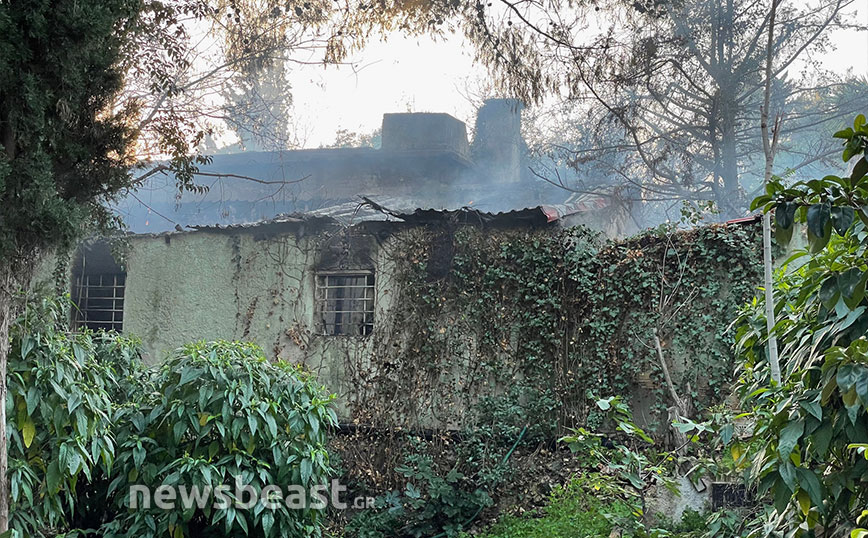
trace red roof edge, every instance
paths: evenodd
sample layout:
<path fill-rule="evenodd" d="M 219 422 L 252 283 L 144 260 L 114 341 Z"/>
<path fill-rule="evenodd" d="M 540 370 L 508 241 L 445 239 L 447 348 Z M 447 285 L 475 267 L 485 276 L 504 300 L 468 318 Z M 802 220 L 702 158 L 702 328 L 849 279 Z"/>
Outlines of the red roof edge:
<path fill-rule="evenodd" d="M 747 224 L 757 222 L 762 219 L 762 213 L 757 214 L 746 217 L 728 220 L 723 223 L 725 224 Z"/>
<path fill-rule="evenodd" d="M 558 210 L 554 207 L 546 205 L 540 205 L 539 208 L 545 216 L 548 224 L 559 220 L 560 216 Z"/>

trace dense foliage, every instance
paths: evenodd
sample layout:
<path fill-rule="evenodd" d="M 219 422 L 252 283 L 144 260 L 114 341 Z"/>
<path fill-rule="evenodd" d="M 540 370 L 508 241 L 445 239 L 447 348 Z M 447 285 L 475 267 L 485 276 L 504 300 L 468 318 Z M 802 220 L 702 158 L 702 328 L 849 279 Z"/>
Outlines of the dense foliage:
<path fill-rule="evenodd" d="M 556 487 L 546 507 L 530 512 L 536 518 L 506 516 L 484 535 L 491 538 L 514 537 L 580 536 L 590 538 L 617 536 L 625 538 L 732 538 L 740 536 L 741 518 L 737 512 L 722 511 L 715 513 L 702 514 L 686 508 L 678 521 L 672 513 L 651 513 L 656 507 L 648 501 L 665 496 L 665 489 L 674 494 L 679 491 L 673 477 L 682 459 L 679 455 L 684 447 L 660 451 L 650 437 L 634 423 L 631 410 L 619 396 L 595 399 L 595 405 L 617 431 L 616 435 L 610 437 L 580 427 L 562 439 L 584 467 L 563 487 Z M 681 425 L 685 432 L 690 432 L 690 442 L 696 448 L 708 441 L 700 438 L 708 430 L 705 425 L 689 421 Z M 698 469 L 694 458 L 691 465 Z"/>
<path fill-rule="evenodd" d="M 746 451 L 737 442 L 733 449 L 742 455 L 761 493 L 771 490 L 777 515 L 766 527 L 767 533 L 783 527 L 789 536 L 836 536 L 851 529 L 862 510 L 868 506 L 868 460 L 860 453 L 868 444 L 868 307 L 865 302 L 868 259 L 868 162 L 865 155 L 868 148 L 868 128 L 861 114 L 850 127 L 835 134 L 844 141 L 843 161 L 853 161 L 852 171 L 841 177 L 835 175 L 787 186 L 782 180 L 770 183 L 766 194 L 753 203 L 774 211 L 778 241 L 788 241 L 799 223 L 804 223 L 808 246 L 789 260 L 791 270 L 782 274 L 775 288 L 775 308 L 778 319 L 774 329 L 781 347 L 782 381 L 778 386 L 770 381 L 765 348 L 766 332 L 763 312 L 754 304 L 738 319 L 738 350 L 744 359 L 741 387 L 744 406 L 756 423 Z"/>
<path fill-rule="evenodd" d="M 13 341 L 9 372 L 10 435 L 10 478 L 13 507 L 11 527 L 26 536 L 38 535 L 51 529 L 68 529 L 83 510 L 87 510 L 89 482 L 98 481 L 103 469 L 111 468 L 116 458 L 115 421 L 117 402 L 122 402 L 133 393 L 129 376 L 137 365 L 137 342 L 114 334 L 68 333 L 61 329 L 65 321 L 65 315 L 59 304 L 47 299 L 30 303 L 25 314 L 13 328 Z"/>
<path fill-rule="evenodd" d="M 414 427 L 420 424 L 477 423 L 482 429 L 512 422 L 503 434 L 513 440 L 525 424 L 530 424 L 530 438 L 556 435 L 562 427 L 597 421 L 595 408 L 587 405 L 586 390 L 631 397 L 644 389 L 651 397 L 644 421 L 665 421 L 668 396 L 652 338 L 656 328 L 676 376 L 677 387 L 701 409 L 723 396 L 723 384 L 730 376 L 733 360 L 725 332 L 740 305 L 752 296 L 758 280 L 756 227 L 749 224 L 703 227 L 681 232 L 667 226 L 621 242 L 603 242 L 582 227 L 560 231 L 484 230 L 473 227 L 414 230 L 396 238 L 395 278 L 389 284 L 392 307 L 376 330 L 372 357 L 348 358 L 347 370 L 357 388 L 350 411 L 362 421 Z M 365 367 L 366 361 L 383 367 Z M 408 397 L 394 400 L 396 392 Z"/>
<path fill-rule="evenodd" d="M 399 234 L 385 250 L 394 253 L 395 275 L 388 284 L 390 308 L 374 329 L 370 354 L 347 354 L 345 371 L 354 389 L 347 402 L 354 421 L 418 432 L 420 426 L 463 427 L 458 441 L 433 436 L 430 442 L 411 446 L 401 434 L 379 437 L 375 448 L 366 452 L 349 446 L 343 459 L 349 478 L 366 491 L 382 492 L 379 515 L 365 513 L 352 529 L 367 536 L 387 536 L 396 529 L 411 536 L 439 529 L 451 536 L 490 503 L 510 477 L 507 456 L 514 443 L 550 441 L 569 427 L 606 428 L 605 413 L 587 400 L 586 391 L 623 395 L 629 401 L 642 401 L 643 420 L 654 424 L 657 436 L 665 434 L 671 402 L 654 347 L 654 329 L 659 333 L 679 391 L 700 410 L 721 398 L 734 365 L 726 330 L 741 304 L 753 295 L 759 274 L 755 225 L 708 226 L 687 231 L 666 227 L 620 242 L 604 242 L 583 228 L 556 231 L 482 229 L 470 226 L 418 228 Z"/>
<path fill-rule="evenodd" d="M 15 328 L 10 367 L 11 440 L 13 527 L 24 536 L 49 536 L 60 532 L 81 533 L 89 529 L 101 536 L 315 536 L 325 507 L 289 507 L 283 502 L 273 511 L 258 503 L 248 509 L 232 503 L 225 509 L 215 509 L 211 498 L 206 504 L 185 509 L 179 501 L 171 511 L 156 507 L 129 510 L 131 486 L 183 485 L 187 488 L 226 485 L 234 492 L 236 478 L 253 488 L 257 499 L 265 485 L 299 485 L 305 488 L 324 482 L 331 469 L 325 446 L 327 429 L 337 422 L 330 401 L 309 375 L 286 363 L 270 363 L 254 345 L 223 342 L 191 344 L 177 351 L 157 369 L 147 369 L 140 363 L 136 342 L 116 334 L 63 331 L 63 312 L 53 301 L 43 300 L 41 305 L 33 300 Z"/>
<path fill-rule="evenodd" d="M 135 101 L 122 106 L 115 101 L 123 85 L 121 61 L 141 16 L 142 1 L 134 0 L 78 1 L 44 1 L 0 2 L 0 378 L 6 378 L 10 326 L 20 313 L 13 310 L 13 294 L 28 287 L 34 267 L 45 250 L 71 244 L 87 224 L 108 225 L 115 220 L 101 203 L 128 185 L 136 131 L 133 121 L 138 110 Z M 0 533 L 8 530 L 10 498 L 6 480 L 0 481 Z M 7 438 L 0 435 L 0 476 L 7 475 Z M 7 419 L 5 408 L 0 408 L 0 431 L 5 430 Z M 6 385 L 0 382 L 0 402 L 6 399 Z"/>
<path fill-rule="evenodd" d="M 8 259 L 47 245 L 72 241 L 85 220 L 96 214 L 103 220 L 110 218 L 98 202 L 127 185 L 131 146 L 136 135 L 131 122 L 135 109 L 112 110 L 113 101 L 122 88 L 121 60 L 127 37 L 137 23 L 142 3 L 137 0 L 110 0 L 95 2 L 21 2 L 0 4 L 0 142 L 4 151 L 0 155 L 0 205 L 3 217 L 0 221 L 0 259 Z"/>

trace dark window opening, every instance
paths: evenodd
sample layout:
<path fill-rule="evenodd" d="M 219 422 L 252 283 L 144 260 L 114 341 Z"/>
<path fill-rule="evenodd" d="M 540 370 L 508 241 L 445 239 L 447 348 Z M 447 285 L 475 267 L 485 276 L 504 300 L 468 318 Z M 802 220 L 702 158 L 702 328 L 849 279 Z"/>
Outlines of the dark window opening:
<path fill-rule="evenodd" d="M 322 332 L 327 335 L 367 336 L 373 331 L 374 305 L 374 275 L 370 273 L 337 273 L 335 274 L 321 274 L 317 276 L 317 300 Z"/>
<path fill-rule="evenodd" d="M 94 243 L 80 248 L 73 270 L 72 298 L 74 303 L 73 316 L 74 327 L 96 330 L 113 330 L 119 332 L 123 330 L 124 301 L 126 278 L 126 274 L 113 258 L 109 246 L 104 243 Z"/>

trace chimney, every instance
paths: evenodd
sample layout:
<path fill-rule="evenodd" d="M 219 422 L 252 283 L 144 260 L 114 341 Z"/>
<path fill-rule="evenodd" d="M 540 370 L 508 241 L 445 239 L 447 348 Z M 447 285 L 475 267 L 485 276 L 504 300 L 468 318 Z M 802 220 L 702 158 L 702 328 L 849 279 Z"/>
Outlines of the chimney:
<path fill-rule="evenodd" d="M 488 99 L 478 111 L 477 115 L 474 139 L 471 148 L 471 154 L 482 175 L 496 184 L 514 184 L 520 181 L 522 174 L 522 158 L 526 147 L 521 134 L 521 110 L 525 107 L 519 99 Z"/>
<path fill-rule="evenodd" d="M 382 149 L 397 151 L 451 151 L 465 158 L 469 158 L 469 148 L 465 123 L 445 113 L 390 113 L 383 116 L 382 133 Z"/>

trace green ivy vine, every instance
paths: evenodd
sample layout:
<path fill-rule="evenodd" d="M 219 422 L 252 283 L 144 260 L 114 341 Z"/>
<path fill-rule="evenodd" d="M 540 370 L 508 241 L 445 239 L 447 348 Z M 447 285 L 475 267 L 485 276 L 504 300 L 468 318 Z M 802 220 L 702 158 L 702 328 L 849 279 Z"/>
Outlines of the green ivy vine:
<path fill-rule="evenodd" d="M 728 325 L 744 302 L 754 295 L 761 270 L 756 224 L 700 226 L 683 232 L 665 226 L 622 241 L 605 241 L 586 228 L 552 229 L 488 229 L 477 226 L 436 226 L 406 229 L 391 239 L 388 252 L 395 269 L 389 287 L 392 303 L 386 322 L 378 323 L 368 364 L 347 365 L 353 385 L 358 388 L 350 407 L 356 420 L 409 428 L 421 424 L 453 429 L 459 426 L 490 427 L 512 437 L 526 424 L 531 424 L 531 438 L 556 434 L 564 428 L 598 420 L 587 404 L 586 392 L 642 398 L 645 422 L 653 425 L 669 404 L 661 370 L 653 345 L 653 331 L 656 326 L 682 396 L 690 396 L 698 410 L 720 399 L 734 367 Z"/>
<path fill-rule="evenodd" d="M 504 229 L 445 224 L 437 226 L 405 228 L 382 242 L 389 270 L 380 272 L 380 300 L 385 306 L 364 353 L 348 353 L 345 368 L 349 410 L 355 423 L 375 425 L 376 436 L 358 433 L 339 447 L 346 479 L 364 491 L 379 493 L 377 510 L 363 513 L 349 525 L 354 535 L 379 538 L 393 535 L 426 536 L 440 528 L 443 536 L 455 536 L 499 495 L 499 488 L 510 481 L 509 456 L 520 441 L 530 446 L 551 440 L 570 427 L 587 426 L 600 432 L 609 425 L 587 394 L 618 395 L 643 413 L 640 419 L 662 434 L 670 401 L 652 339 L 656 329 L 682 399 L 687 394 L 699 410 L 720 400 L 734 369 L 728 326 L 742 304 L 754 295 L 762 273 L 757 225 L 718 225 L 678 231 L 666 226 L 623 241 L 606 241 L 587 229 Z"/>

